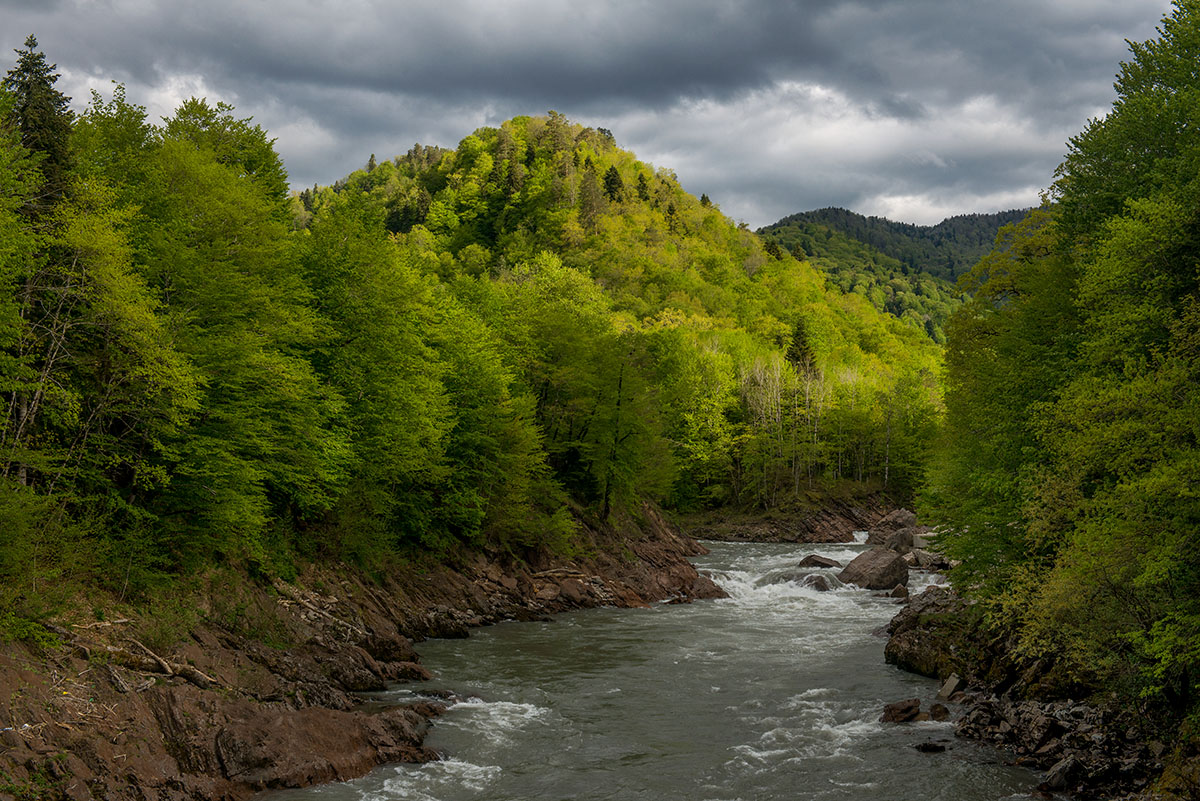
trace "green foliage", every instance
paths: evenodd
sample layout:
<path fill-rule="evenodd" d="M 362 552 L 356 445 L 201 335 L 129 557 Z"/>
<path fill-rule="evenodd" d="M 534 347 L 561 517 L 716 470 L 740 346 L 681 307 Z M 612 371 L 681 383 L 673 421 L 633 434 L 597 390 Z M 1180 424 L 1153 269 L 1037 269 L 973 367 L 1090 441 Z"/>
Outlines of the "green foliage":
<path fill-rule="evenodd" d="M 918 261 L 915 266 L 891 256 L 829 224 L 791 217 L 759 231 L 766 239 L 768 250 L 777 258 L 782 258 L 784 249 L 828 272 L 830 282 L 846 293 L 856 293 L 868 299 L 877 309 L 888 313 L 925 332 L 938 343 L 945 343 L 943 328 L 948 317 L 962 303 L 962 295 L 949 283 L 935 263 Z M 988 228 L 994 236 L 996 228 Z"/>
<path fill-rule="evenodd" d="M 965 279 L 974 297 L 950 319 L 947 358 L 947 429 L 924 498 L 924 510 L 954 528 L 953 551 L 965 562 L 955 577 L 967 590 L 990 601 L 994 616 L 1017 633 L 1022 651 L 1034 656 L 1051 655 L 1097 687 L 1118 690 L 1148 714 L 1183 717 L 1194 711 L 1200 663 L 1200 558 L 1195 533 L 1200 525 L 1200 323 L 1200 239 L 1197 234 L 1199 139 L 1192 123 L 1200 85 L 1194 67 L 1200 43 L 1200 2 L 1177 2 L 1155 41 L 1131 45 L 1132 60 L 1122 66 L 1114 109 L 1075 138 L 1052 191 L 1057 204 L 1000 236 L 996 250 Z"/>
<path fill-rule="evenodd" d="M 71 166 L 71 152 L 69 141 L 72 119 L 69 103 L 70 99 L 54 88 L 59 76 L 55 71 L 57 65 L 47 64 L 44 54 L 39 51 L 36 38 L 29 34 L 22 50 L 17 50 L 17 63 L 6 74 L 0 86 L 12 96 L 12 105 L 6 113 L 20 134 L 20 144 L 38 157 L 41 174 L 44 180 L 44 195 L 53 198 L 62 194 Z M 30 198 L 31 202 L 41 205 L 43 201 Z"/>
<path fill-rule="evenodd" d="M 760 233 L 775 237 L 789 249 L 800 248 L 806 256 L 829 257 L 847 249 L 839 234 L 877 254 L 900 263 L 903 274 L 924 273 L 948 281 L 956 280 L 988 252 L 998 230 L 1023 218 L 1028 210 L 1015 210 L 989 214 L 969 214 L 950 217 L 934 226 L 922 226 L 865 216 L 840 208 L 828 208 L 792 215 L 762 229 Z"/>
<path fill-rule="evenodd" d="M 830 285 L 813 266 L 773 251 L 706 201 L 684 193 L 674 173 L 647 165 L 616 146 L 611 134 L 573 124 L 555 112 L 478 129 L 452 150 L 417 146 L 393 160 L 376 160 L 335 184 L 288 195 L 286 173 L 267 133 L 226 106 L 192 98 L 156 127 L 117 85 L 107 99 L 98 94 L 71 127 L 60 194 L 33 218 L 27 206 L 41 184 L 38 155 L 22 144 L 10 96 L 0 98 L 0 390 L 5 409 L 0 492 L 0 598 L 28 621 L 62 604 L 73 588 L 102 588 L 120 603 L 143 604 L 152 623 L 142 635 L 165 648 L 194 622 L 194 609 L 157 591 L 230 564 L 257 581 L 292 576 L 303 559 L 341 559 L 381 573 L 398 557 L 449 559 L 480 549 L 526 557 L 539 548 L 575 553 L 578 518 L 625 520 L 647 500 L 685 508 L 720 505 L 771 506 L 829 482 L 850 481 L 910 494 L 923 470 L 925 442 L 940 413 L 939 348 L 925 333 Z M 249 606 L 232 597 L 216 612 L 231 629 L 265 628 Z"/>

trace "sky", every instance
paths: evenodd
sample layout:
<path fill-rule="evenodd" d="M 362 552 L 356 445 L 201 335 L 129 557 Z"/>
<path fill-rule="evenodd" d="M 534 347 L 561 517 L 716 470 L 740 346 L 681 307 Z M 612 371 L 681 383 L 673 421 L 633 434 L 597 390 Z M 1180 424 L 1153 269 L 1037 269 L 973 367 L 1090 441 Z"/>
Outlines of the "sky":
<path fill-rule="evenodd" d="M 918 224 L 933 224 L 950 215 L 1036 206 L 1071 138 L 1115 99 L 1112 83 L 1131 41 L 1152 38 L 1170 0 L 618 0 L 392 0 L 0 0 L 0 69 L 7 70 L 30 32 L 61 74 L 59 86 L 81 110 L 93 89 L 107 94 L 116 80 L 155 122 L 192 95 L 231 104 L 274 136 L 294 188 L 331 183 L 368 162 L 404 153 L 415 143 L 452 147 L 474 129 L 555 109 L 574 121 L 611 130 L 619 144 L 655 166 L 673 169 L 687 191 L 707 194 L 725 213 L 756 228 L 796 212 L 831 206 Z"/>

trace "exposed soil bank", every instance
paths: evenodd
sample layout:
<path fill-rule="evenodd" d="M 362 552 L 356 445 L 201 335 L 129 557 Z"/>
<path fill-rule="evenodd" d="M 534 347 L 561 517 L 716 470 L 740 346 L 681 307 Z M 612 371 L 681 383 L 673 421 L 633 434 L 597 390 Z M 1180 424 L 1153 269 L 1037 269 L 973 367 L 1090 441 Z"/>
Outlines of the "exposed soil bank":
<path fill-rule="evenodd" d="M 804 507 L 742 512 L 730 510 L 718 510 L 687 516 L 681 520 L 681 525 L 687 533 L 697 538 L 721 541 L 822 543 L 852 542 L 854 531 L 870 530 L 880 519 L 896 508 L 885 496 L 875 494 L 844 499 L 825 499 L 808 507 Z"/>
<path fill-rule="evenodd" d="M 1200 759 L 1163 743 L 1164 733 L 1147 728 L 1149 724 L 1112 705 L 1078 701 L 1087 691 L 1068 685 L 1053 663 L 1018 659 L 1010 642 L 986 633 L 979 612 L 947 588 L 932 587 L 912 599 L 887 627 L 886 661 L 906 670 L 946 681 L 952 674 L 961 677 L 965 692 L 956 692 L 951 700 L 964 706 L 956 727 L 957 735 L 988 742 L 1009 750 L 1015 763 L 1043 770 L 1043 790 L 1069 791 L 1081 798 L 1183 799 L 1197 797 Z"/>
<path fill-rule="evenodd" d="M 60 622 L 52 626 L 61 645 L 40 652 L 15 644 L 0 651 L 0 798 L 213 799 L 243 799 L 263 789 L 301 786 L 359 776 L 382 762 L 430 760 L 437 756 L 422 746 L 429 719 L 441 711 L 434 703 L 405 708 L 375 706 L 356 694 L 384 688 L 389 681 L 427 677 L 412 647 L 412 640 L 433 636 L 465 636 L 469 627 L 599 605 L 636 606 L 658 601 L 721 597 L 722 591 L 687 561 L 704 549 L 667 523 L 655 509 L 645 507 L 639 519 L 586 528 L 584 558 L 536 554 L 521 563 L 510 558 L 480 555 L 455 567 L 405 568 L 376 583 L 343 571 L 313 568 L 294 583 L 275 582 L 271 587 L 214 578 L 195 600 L 200 613 L 185 642 L 152 648 L 130 634 L 146 621 Z"/>

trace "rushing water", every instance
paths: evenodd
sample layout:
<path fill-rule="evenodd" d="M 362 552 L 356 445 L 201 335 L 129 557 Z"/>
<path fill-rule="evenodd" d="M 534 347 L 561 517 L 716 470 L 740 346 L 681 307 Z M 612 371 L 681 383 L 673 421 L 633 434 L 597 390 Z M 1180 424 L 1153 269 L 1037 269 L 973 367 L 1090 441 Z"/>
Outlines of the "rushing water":
<path fill-rule="evenodd" d="M 474 632 L 469 640 L 429 641 L 418 646 L 424 663 L 438 678 L 430 685 L 468 696 L 437 721 L 427 744 L 446 752 L 446 760 L 420 766 L 388 765 L 357 781 L 271 795 L 271 801 L 401 799 L 416 801 L 611 799 L 718 801 L 774 799 L 861 799 L 978 801 L 1028 796 L 1037 779 L 1031 772 L 1005 766 L 997 753 L 954 739 L 950 723 L 880 724 L 882 705 L 917 695 L 926 707 L 938 690 L 936 683 L 883 664 L 883 639 L 873 634 L 897 611 L 893 602 L 847 585 L 822 593 L 779 578 L 806 554 L 814 552 L 846 562 L 862 549 L 857 545 L 714 544 L 709 555 L 695 561 L 731 594 L 729 599 L 635 610 L 601 609 L 564 614 L 547 623 L 507 623 Z M 424 688 L 406 684 L 384 695 L 401 701 Z M 932 741 L 947 746 L 944 753 L 922 753 L 913 746 Z M 910 586 L 917 590 L 929 580 L 917 577 Z"/>

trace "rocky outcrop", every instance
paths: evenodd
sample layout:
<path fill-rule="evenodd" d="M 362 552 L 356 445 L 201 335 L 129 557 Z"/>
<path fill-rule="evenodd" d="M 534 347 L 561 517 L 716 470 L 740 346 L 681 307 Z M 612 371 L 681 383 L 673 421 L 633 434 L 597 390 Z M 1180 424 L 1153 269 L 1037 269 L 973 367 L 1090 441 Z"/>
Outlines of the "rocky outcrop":
<path fill-rule="evenodd" d="M 965 670 L 960 663 L 963 615 L 966 605 L 951 588 L 936 585 L 913 597 L 888 625 L 887 630 L 889 637 L 884 653 L 887 662 L 910 672 L 944 680 L 957 670 Z"/>
<path fill-rule="evenodd" d="M 688 534 L 699 539 L 730 541 L 820 543 L 853 542 L 855 531 L 868 531 L 890 512 L 893 508 L 883 496 L 867 496 L 850 500 L 822 499 L 810 508 L 742 512 L 719 510 L 692 516 L 681 521 L 681 525 Z"/>
<path fill-rule="evenodd" d="M 436 759 L 422 744 L 429 720 L 444 708 L 435 697 L 402 707 L 365 703 L 359 692 L 383 689 L 390 681 L 427 679 L 411 641 L 433 636 L 464 636 L 469 628 L 507 619 L 530 619 L 573 608 L 603 605 L 631 606 L 725 595 L 686 559 L 705 550 L 669 524 L 655 508 L 645 506 L 637 516 L 602 524 L 581 518 L 581 558 L 530 551 L 521 562 L 509 554 L 477 554 L 453 567 L 439 564 L 397 566 L 376 582 L 342 567 L 312 566 L 294 581 L 265 585 L 227 573 L 210 575 L 205 589 L 179 602 L 186 613 L 175 634 L 166 634 L 161 620 L 60 620 L 37 650 L 13 643 L 0 648 L 0 796 L 130 799 L 244 799 L 264 789 L 302 786 L 361 775 L 382 762 Z"/>
<path fill-rule="evenodd" d="M 875 548 L 864 552 L 851 561 L 838 577 L 842 582 L 855 584 L 866 589 L 891 590 L 897 585 L 905 585 L 908 579 L 908 568 L 902 557 L 893 551 L 879 548 Z"/>
<path fill-rule="evenodd" d="M 951 565 L 948 559 L 941 554 L 925 549 L 914 548 L 904 555 L 909 566 L 922 570 L 931 571 L 942 571 L 949 570 Z"/>
<path fill-rule="evenodd" d="M 1017 755 L 1016 763 L 1045 771 L 1042 784 L 1044 789 L 1060 791 L 1103 787 L 1110 791 L 1135 789 L 1145 786 L 1150 778 L 1162 770 L 1163 744 L 1146 738 L 1142 733 L 1132 729 L 1122 716 L 1076 701 L 1056 701 L 1016 700 L 1011 697 L 980 694 L 971 698 L 969 709 L 956 725 L 956 734 L 1008 748 Z"/>
<path fill-rule="evenodd" d="M 891 532 L 916 526 L 916 515 L 908 509 L 901 508 L 891 511 L 878 520 L 869 530 L 873 532 Z"/>
<path fill-rule="evenodd" d="M 949 588 L 934 586 L 914 598 L 889 622 L 885 659 L 903 669 L 945 680 L 937 699 L 962 704 L 966 710 L 955 726 L 958 735 L 1004 747 L 1014 753 L 1016 763 L 1044 771 L 1042 789 L 1055 791 L 1102 790 L 1110 795 L 1143 787 L 1162 767 L 1163 746 L 1141 731 L 1124 714 L 1075 701 L 1037 695 L 1065 691 L 1053 676 L 1055 666 L 1042 662 L 1018 663 L 1009 644 L 982 625 L 979 612 Z"/>

